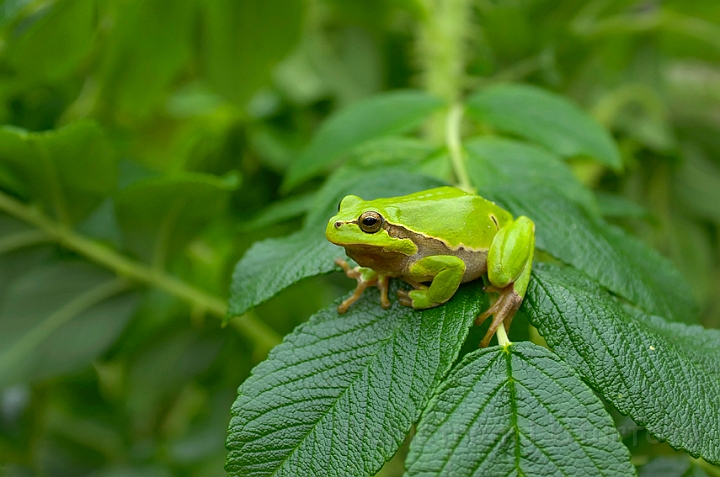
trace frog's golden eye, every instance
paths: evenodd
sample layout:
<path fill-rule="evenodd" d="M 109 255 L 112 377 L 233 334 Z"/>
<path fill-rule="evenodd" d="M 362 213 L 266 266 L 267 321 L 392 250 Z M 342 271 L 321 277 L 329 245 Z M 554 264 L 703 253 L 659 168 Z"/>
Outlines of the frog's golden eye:
<path fill-rule="evenodd" d="M 362 214 L 359 218 L 358 223 L 361 230 L 367 233 L 374 233 L 378 231 L 382 226 L 383 220 L 382 216 L 378 213 L 374 211 L 367 211 Z"/>

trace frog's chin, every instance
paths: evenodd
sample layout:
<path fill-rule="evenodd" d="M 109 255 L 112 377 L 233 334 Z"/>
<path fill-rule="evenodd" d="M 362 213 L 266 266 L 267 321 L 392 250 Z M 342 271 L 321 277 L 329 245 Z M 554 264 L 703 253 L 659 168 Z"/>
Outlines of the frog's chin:
<path fill-rule="evenodd" d="M 409 264 L 409 257 L 399 252 L 388 251 L 381 247 L 370 246 L 366 244 L 350 245 L 345 244 L 344 247 L 348 256 L 361 266 L 371 269 L 383 275 L 393 277 L 400 276 Z"/>

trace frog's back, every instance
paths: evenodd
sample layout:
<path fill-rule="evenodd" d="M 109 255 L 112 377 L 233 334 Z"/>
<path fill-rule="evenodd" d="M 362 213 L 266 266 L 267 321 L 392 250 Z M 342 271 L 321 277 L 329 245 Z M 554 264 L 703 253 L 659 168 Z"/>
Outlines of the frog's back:
<path fill-rule="evenodd" d="M 440 238 L 452 248 L 462 247 L 467 250 L 486 250 L 500 227 L 512 221 L 512 215 L 492 202 L 477 195 L 470 194 L 453 187 L 442 187 L 395 198 L 390 202 L 386 199 L 383 204 L 387 220 L 391 223 L 400 224 L 413 232 L 435 238 Z"/>

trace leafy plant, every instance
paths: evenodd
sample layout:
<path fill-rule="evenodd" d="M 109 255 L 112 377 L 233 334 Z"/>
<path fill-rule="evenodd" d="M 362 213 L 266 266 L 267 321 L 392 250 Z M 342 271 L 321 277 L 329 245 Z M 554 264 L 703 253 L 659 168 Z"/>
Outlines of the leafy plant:
<path fill-rule="evenodd" d="M 450 302 L 435 309 L 418 312 L 396 304 L 384 311 L 371 294 L 347 315 L 339 315 L 332 304 L 290 334 L 240 388 L 229 430 L 227 470 L 234 475 L 373 475 L 395 454 L 414 423 L 418 434 L 411 440 L 406 475 L 629 475 L 635 471 L 606 410 L 587 385 L 625 414 L 674 447 L 718 464 L 720 431 L 720 333 L 696 326 L 697 312 L 689 286 L 668 260 L 602 219 L 590 191 L 578 184 L 561 156 L 582 154 L 617 167 L 619 154 L 607 134 L 594 121 L 560 96 L 512 85 L 482 91 L 467 101 L 470 111 L 493 110 L 476 116 L 498 129 L 534 138 L 553 138 L 554 150 L 544 150 L 517 140 L 468 138 L 466 154 L 452 146 L 459 137 L 450 137 L 448 150 L 395 162 L 392 142 L 385 142 L 386 161 L 359 169 L 364 156 L 359 152 L 338 169 L 317 194 L 302 230 L 291 236 L 256 244 L 236 267 L 230 313 L 242 313 L 298 280 L 336 269 L 332 260 L 342 252 L 323 241 L 324 223 L 341 197 L 354 193 L 366 199 L 399 195 L 437 185 L 438 179 L 415 171 L 438 171 L 441 161 L 453 161 L 456 177 L 480 178 L 480 193 L 536 221 L 537 247 L 546 254 L 537 262 L 523 310 L 556 355 L 531 343 L 508 344 L 466 354 L 455 366 L 475 315 L 487 305 L 478 283 L 466 284 Z M 327 121 L 337 133 L 383 114 L 382 102 L 374 99 L 354 106 Z M 307 162 L 316 156 L 318 165 L 343 159 L 340 152 L 304 156 Z M 447 130 L 459 135 L 460 129 L 451 110 Z M 357 133 L 353 145 L 358 148 L 373 137 Z M 373 135 L 395 134 L 389 126 Z M 394 105 L 394 114 L 402 117 L 401 105 Z M 529 175 L 521 170 L 544 171 Z M 682 378 L 672 375 L 682 368 Z M 319 140 L 308 147 L 318 149 Z"/>
<path fill-rule="evenodd" d="M 5 0 L 0 7 L 0 475 L 193 476 L 249 475 L 417 475 L 510 474 L 625 475 L 718 476 L 718 329 L 720 325 L 720 140 L 716 114 L 720 103 L 720 10 L 716 1 L 559 0 L 495 1 L 471 0 Z M 325 240 L 322 232 L 342 196 L 389 197 L 446 184 L 472 189 L 536 223 L 538 251 L 526 300 L 510 331 L 511 345 L 476 348 L 484 330 L 470 324 L 488 305 L 479 282 L 462 287 L 449 303 L 434 310 L 380 309 L 373 290 L 342 317 L 333 308 L 351 284 L 333 263 L 343 252 Z"/>
<path fill-rule="evenodd" d="M 333 475 L 372 475 L 396 452 L 413 423 L 419 420 L 417 435 L 411 442 L 406 475 L 550 474 L 627 475 L 634 470 L 607 413 L 580 376 L 606 399 L 662 440 L 714 463 L 720 462 L 717 443 L 719 436 L 720 333 L 673 322 L 696 323 L 697 315 L 688 284 L 667 260 L 604 221 L 588 201 L 589 193 L 576 183 L 570 170 L 555 153 L 508 140 L 487 142 L 481 138 L 468 140 L 469 153 L 455 164 L 468 162 L 475 178 L 488 175 L 480 192 L 507 206 L 513 213 L 529 215 L 537 224 L 538 248 L 564 264 L 536 266 L 524 310 L 559 358 L 530 343 L 507 345 L 471 353 L 447 375 L 484 300 L 479 284 L 469 285 L 446 305 L 420 313 L 395 304 L 390 310 L 380 310 L 373 295 L 347 316 L 338 315 L 333 304 L 292 333 L 240 388 L 230 424 L 228 470 L 236 475 L 287 475 L 327 473 Z M 290 237 L 256 245 L 236 267 L 231 312 L 239 314 L 301 278 L 333 270 L 332 259 L 341 252 L 322 241 L 323 221 L 340 197 L 356 193 L 367 199 L 397 195 L 430 187 L 433 179 L 393 169 L 393 150 L 387 146 L 388 165 L 362 171 L 347 163 L 318 194 L 302 231 Z M 616 166 L 618 154 L 602 128 L 562 98 L 527 88 L 508 85 L 471 96 L 468 107 L 477 112 L 492 103 L 493 114 L 481 118 L 513 133 L 525 132 L 541 144 L 555 144 L 556 153 L 585 154 Z M 337 131 L 356 131 L 352 123 L 369 123 L 383 112 L 375 100 L 360 104 L 328 121 Z M 535 170 L 550 170 L 550 181 L 541 175 L 515 180 L 531 159 Z M 493 176 L 495 166 L 509 172 L 505 180 Z M 354 137 L 356 147 L 369 139 L 362 132 Z M 422 170 L 426 158 L 418 157 L 413 168 Z M 682 368 L 684 383 L 671 375 Z M 306 155 L 322 165 L 326 157 Z M 657 384 L 664 383 L 683 391 L 673 391 Z M 430 162 L 450 158 L 441 154 Z"/>

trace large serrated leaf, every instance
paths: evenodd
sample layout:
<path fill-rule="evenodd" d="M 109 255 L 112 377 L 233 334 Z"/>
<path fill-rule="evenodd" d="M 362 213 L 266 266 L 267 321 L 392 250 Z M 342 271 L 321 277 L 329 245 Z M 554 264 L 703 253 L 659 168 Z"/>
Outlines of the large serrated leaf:
<path fill-rule="evenodd" d="M 586 381 L 621 412 L 627 414 L 658 438 L 714 463 L 720 463 L 720 330 L 706 330 L 701 327 L 668 322 L 660 318 L 623 306 L 597 284 L 575 269 L 539 264 L 535 269 L 525 300 L 525 307 L 531 320 L 554 351 L 583 376 Z"/>
<path fill-rule="evenodd" d="M 444 104 L 440 99 L 421 91 L 403 90 L 377 95 L 354 104 L 332 115 L 321 127 L 308 146 L 291 165 L 286 177 L 284 187 L 290 188 L 330 167 L 343 155 L 355 147 L 369 140 L 385 136 L 406 132 L 420 125 L 425 118 Z"/>
<path fill-rule="evenodd" d="M 115 189 L 117 181 L 117 163 L 103 131 L 95 122 L 79 121 L 59 129 L 46 132 L 32 132 L 6 126 L 0 128 L 0 166 L 13 176 L 12 182 L 4 182 L 0 173 L 0 185 L 37 202 L 45 211 L 66 223 L 75 223 L 83 218 L 96 207 Z M 17 190 L 18 185 L 22 185 L 22 190 Z"/>
<path fill-rule="evenodd" d="M 237 187 L 239 180 L 238 175 L 230 174 L 222 178 L 210 174 L 194 173 L 184 173 L 171 176 L 146 179 L 135 183 L 119 192 L 114 203 L 119 225 L 124 235 L 126 245 L 134 252 L 147 261 L 161 266 L 184 246 L 208 224 L 211 220 L 224 212 L 232 191 Z"/>
<path fill-rule="evenodd" d="M 575 104 L 563 97 L 533 86 L 518 84 L 503 84 L 490 87 L 473 94 L 468 100 L 467 105 L 469 113 L 501 131 L 532 140 L 565 157 L 582 156 L 589 156 L 617 170 L 622 167 L 620 154 L 610 134 L 592 118 Z"/>
<path fill-rule="evenodd" d="M 239 395 L 233 407 L 227 445 L 230 452 L 226 468 L 231 475 L 244 476 L 352 476 L 373 475 L 397 450 L 438 384 L 453 363 L 482 301 L 477 299 L 478 289 L 472 284 L 461 288 L 452 300 L 442 307 L 418 311 L 399 305 L 395 299 L 391 309 L 383 310 L 379 305 L 379 293 L 371 289 L 344 315 L 339 315 L 333 306 L 318 313 L 288 336 L 252 374 L 239 389 Z"/>
<path fill-rule="evenodd" d="M 692 323 L 697 321 L 698 311 L 690 286 L 670 261 L 644 244 L 638 239 L 586 212 L 554 191 L 532 185 L 528 185 L 522 189 L 509 187 L 494 187 L 483 192 L 517 215 L 526 215 L 536 223 L 536 244 L 538 248 L 583 271 L 608 289 L 634 303 L 649 312 L 673 321 Z"/>
<path fill-rule="evenodd" d="M 505 348 L 497 347 L 476 351 L 467 355 L 444 382 L 422 416 L 408 456 L 406 476 L 544 476 L 548 475 L 589 476 L 622 476 L 635 475 L 629 452 L 623 445 L 610 417 L 599 400 L 571 369 L 548 350 L 529 343 L 517 343 Z"/>
<path fill-rule="evenodd" d="M 106 349 L 122 331 L 132 315 L 138 296 L 123 293 L 127 287 L 110 273 L 84 263 L 59 262 L 51 265 L 41 266 L 22 275 L 9 284 L 0 304 L 0 389 L 17 382 L 32 382 L 89 365 L 90 361 Z"/>
<path fill-rule="evenodd" d="M 270 239 L 255 243 L 236 266 L 233 276 L 229 306 L 229 316 L 236 316 L 270 298 L 283 289 L 304 278 L 336 270 L 333 259 L 344 256 L 344 250 L 328 242 L 324 235 L 327 220 L 336 212 L 338 203 L 345 195 L 355 194 L 367 199 L 402 195 L 442 185 L 435 179 L 417 174 L 410 174 L 397 169 L 365 170 L 347 168 L 336 173 L 316 195 L 313 207 L 309 213 L 303 228 L 290 236 L 277 239 Z"/>
<path fill-rule="evenodd" d="M 530 183 L 538 183 L 548 187 L 591 210 L 595 207 L 591 191 L 580 183 L 560 157 L 547 150 L 518 141 L 494 137 L 477 137 L 463 143 L 468 155 L 468 169 L 473 185 L 481 189 L 502 184 L 512 184 L 514 188 L 521 188 Z"/>

